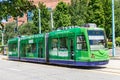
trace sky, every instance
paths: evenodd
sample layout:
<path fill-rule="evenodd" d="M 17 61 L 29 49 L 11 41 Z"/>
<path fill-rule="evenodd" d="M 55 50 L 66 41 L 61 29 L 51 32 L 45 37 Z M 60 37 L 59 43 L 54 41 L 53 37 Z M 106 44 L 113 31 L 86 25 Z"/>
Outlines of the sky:
<path fill-rule="evenodd" d="M 0 2 L 4 1 L 8 1 L 6 0 L 0 0 Z"/>

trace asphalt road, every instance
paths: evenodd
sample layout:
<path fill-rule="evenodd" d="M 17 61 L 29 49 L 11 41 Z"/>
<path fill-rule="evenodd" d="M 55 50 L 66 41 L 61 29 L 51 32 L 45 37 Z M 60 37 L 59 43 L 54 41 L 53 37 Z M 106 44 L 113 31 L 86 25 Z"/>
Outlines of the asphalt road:
<path fill-rule="evenodd" d="M 106 65 L 106 66 L 90 68 L 76 67 L 78 68 L 74 67 L 60 66 L 52 65 L 40 64 L 24 62 L 12 61 L 0 59 L 0 80 L 119 80 L 120 78 L 120 68 L 117 64 L 120 64 L 120 62 L 119 60 L 118 63 L 115 63 L 117 61 L 113 60 L 115 61 L 110 61 L 110 64 Z M 116 66 L 118 67 L 114 67 L 113 67 L 112 62 Z M 119 72 L 116 72 L 117 71 Z"/>

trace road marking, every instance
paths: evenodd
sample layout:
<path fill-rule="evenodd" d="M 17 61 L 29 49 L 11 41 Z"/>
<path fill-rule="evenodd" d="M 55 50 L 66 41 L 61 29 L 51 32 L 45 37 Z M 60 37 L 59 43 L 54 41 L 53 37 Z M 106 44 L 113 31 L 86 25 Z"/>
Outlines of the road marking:
<path fill-rule="evenodd" d="M 105 69 L 107 70 L 103 69 L 99 69 L 101 70 L 88 70 L 86 71 L 93 72 L 102 73 L 114 75 L 120 75 L 120 73 L 118 72 L 112 71 Z"/>
<path fill-rule="evenodd" d="M 10 70 L 17 71 L 22 71 L 19 69 L 11 68 L 7 68 Z"/>

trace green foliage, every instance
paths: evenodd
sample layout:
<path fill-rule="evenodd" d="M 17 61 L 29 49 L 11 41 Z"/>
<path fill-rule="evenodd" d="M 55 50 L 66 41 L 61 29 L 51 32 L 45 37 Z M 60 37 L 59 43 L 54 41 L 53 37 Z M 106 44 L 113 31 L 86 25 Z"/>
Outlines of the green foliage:
<path fill-rule="evenodd" d="M 108 43 L 108 48 L 111 49 L 112 47 L 112 42 L 108 42 L 107 45 Z"/>
<path fill-rule="evenodd" d="M 31 10 L 35 8 L 35 6 L 34 6 L 32 1 L 24 0 L 10 0 L 12 1 L 8 1 L 2 2 L 0 4 L 0 17 L 7 17 L 5 16 L 10 15 L 14 17 L 20 16 L 28 10 Z"/>
<path fill-rule="evenodd" d="M 44 4 L 39 2 L 39 4 L 38 5 L 39 7 L 38 7 L 40 9 L 40 16 L 41 16 L 41 30 L 42 32 L 49 32 L 50 31 L 50 13 L 47 8 Z M 34 10 L 33 14 L 34 14 L 33 21 L 34 22 L 35 26 L 39 27 L 38 23 L 39 24 L 39 19 L 38 18 L 40 17 L 38 15 L 39 15 L 38 9 Z M 39 31 L 37 30 L 37 31 Z M 37 28 L 38 29 L 38 28 Z"/>
<path fill-rule="evenodd" d="M 111 5 L 112 7 L 111 0 L 71 0 L 71 2 L 68 6 L 67 4 L 63 2 L 59 2 L 55 9 L 53 13 L 54 23 L 55 28 L 57 28 L 62 26 L 66 27 L 64 26 L 76 25 L 80 25 L 84 23 L 95 23 L 99 26 L 97 27 L 103 27 L 105 30 L 108 38 L 110 39 L 112 36 L 112 10 Z M 33 34 L 39 33 L 37 32 L 39 31 L 38 24 L 38 10 L 33 4 L 33 2 L 29 2 L 29 0 L 10 0 L 12 1 L 8 1 L 0 3 L 0 20 L 2 20 L 2 18 L 6 18 L 7 14 L 8 15 L 15 17 L 23 15 L 23 13 L 27 12 L 29 10 L 33 10 L 34 12 L 33 23 L 35 24 L 30 23 L 23 25 L 19 30 L 20 34 L 28 35 Z M 50 13 L 47 8 L 43 3 L 39 3 L 38 6 L 41 12 L 41 22 L 42 32 L 48 32 L 51 30 Z M 114 0 L 115 2 L 115 36 L 118 37 L 120 36 L 120 0 Z M 11 37 L 16 36 L 19 34 L 15 33 L 14 34 L 15 22 L 13 26 L 11 22 L 11 26 L 7 25 L 6 27 L 7 29 L 9 33 L 5 32 L 5 35 L 7 35 L 7 37 L 5 37 L 6 40 Z M 29 32 L 26 33 L 26 32 L 29 26 L 30 29 Z M 4 29 L 4 25 L 1 24 L 1 21 L 0 23 L 3 28 L 1 29 Z M 8 26 L 10 27 L 8 29 L 7 26 Z M 23 28 L 24 25 L 26 28 Z M 35 27 L 36 26 L 38 27 Z M 8 30 L 9 29 L 11 30 Z"/>
<path fill-rule="evenodd" d="M 15 26 L 16 28 L 16 23 L 12 22 L 14 23 L 10 23 L 6 24 L 5 28 L 4 37 L 4 44 L 6 44 L 8 40 L 9 39 L 17 36 L 17 33 L 14 32 Z"/>
<path fill-rule="evenodd" d="M 20 35 L 28 35 L 37 34 L 38 32 L 38 28 L 37 30 L 38 26 L 37 28 L 33 23 L 27 23 L 23 24 L 23 25 L 19 27 L 18 31 Z"/>
<path fill-rule="evenodd" d="M 95 23 L 99 26 L 97 27 L 104 27 L 105 22 L 104 24 L 105 21 L 104 12 L 101 0 L 90 0 L 89 4 L 88 5 L 87 9 L 86 22 L 88 23 L 93 22 L 91 23 Z"/>
<path fill-rule="evenodd" d="M 108 38 L 110 39 L 112 34 L 112 28 L 111 30 L 112 26 L 112 12 L 111 1 L 109 0 L 102 0 L 102 2 L 101 0 L 104 12 L 104 19 L 105 17 L 104 24 L 105 22 L 104 27 Z"/>
<path fill-rule="evenodd" d="M 118 37 L 114 40 L 116 41 L 116 46 L 120 46 L 120 37 Z"/>
<path fill-rule="evenodd" d="M 118 37 L 120 36 L 120 0 L 116 0 L 115 3 L 115 36 Z"/>
<path fill-rule="evenodd" d="M 71 0 L 70 11 L 71 17 L 71 21 L 72 25 L 80 25 L 86 23 L 96 23 L 98 27 L 102 27 L 105 28 L 105 29 L 107 33 L 107 37 L 109 37 L 110 39 L 111 33 L 111 18 L 112 20 L 111 15 L 111 4 L 110 0 L 101 0 L 103 1 L 99 0 Z"/>
<path fill-rule="evenodd" d="M 4 47 L 2 46 L 0 46 L 0 54 L 4 54 Z"/>
<path fill-rule="evenodd" d="M 71 24 L 74 25 L 80 25 L 85 23 L 85 18 L 86 20 L 85 14 L 86 16 L 87 7 L 89 0 L 71 0 L 71 4 L 69 8 L 70 13 L 71 17 Z"/>
<path fill-rule="evenodd" d="M 69 9 L 71 17 L 71 21 L 72 25 L 80 25 L 86 23 L 96 23 L 98 27 L 100 27 L 105 28 L 106 34 L 107 32 L 107 37 L 110 38 L 111 38 L 111 35 L 112 31 L 111 33 L 112 29 L 111 31 L 112 20 L 111 13 L 112 15 L 111 10 L 112 12 L 111 5 L 111 1 L 109 0 L 71 0 L 71 4 Z"/>
<path fill-rule="evenodd" d="M 7 0 L 9 1 L 0 2 L 0 26 L 1 24 L 3 28 L 4 27 L 1 23 L 1 21 L 4 17 L 6 20 L 7 16 L 11 16 L 15 18 L 18 16 L 22 16 L 24 12 L 25 14 L 28 10 L 32 10 L 35 9 L 35 6 L 34 6 L 32 1 L 26 0 Z"/>
<path fill-rule="evenodd" d="M 53 16 L 54 14 L 54 18 L 55 28 L 61 27 L 70 26 L 71 24 L 71 17 L 69 13 L 69 7 L 66 3 L 62 2 L 59 2 L 55 9 Z"/>
<path fill-rule="evenodd" d="M 0 31 L 0 46 L 2 43 L 2 34 L 1 36 L 2 31 Z"/>

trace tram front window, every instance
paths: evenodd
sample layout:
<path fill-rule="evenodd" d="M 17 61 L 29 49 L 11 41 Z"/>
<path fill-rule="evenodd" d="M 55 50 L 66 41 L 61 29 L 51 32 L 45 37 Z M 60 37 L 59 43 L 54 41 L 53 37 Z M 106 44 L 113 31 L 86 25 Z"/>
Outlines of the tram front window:
<path fill-rule="evenodd" d="M 106 43 L 104 33 L 104 31 L 100 30 L 88 30 L 89 41 L 91 50 L 98 50 L 106 48 Z"/>
<path fill-rule="evenodd" d="M 90 40 L 90 46 L 91 50 L 95 50 L 104 49 L 105 48 L 105 44 L 104 40 Z"/>

